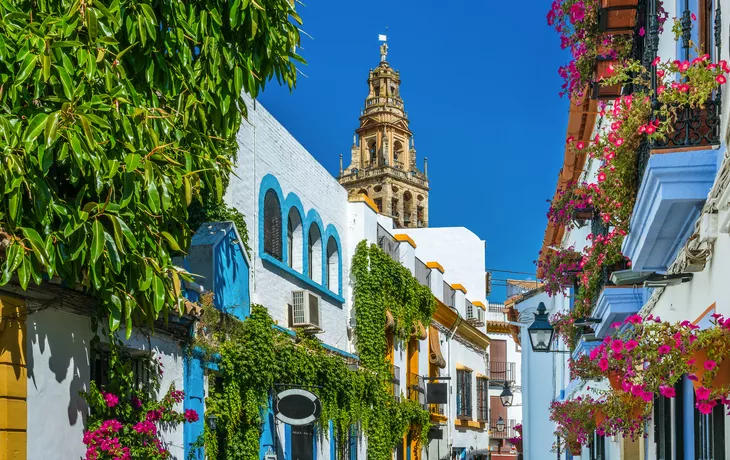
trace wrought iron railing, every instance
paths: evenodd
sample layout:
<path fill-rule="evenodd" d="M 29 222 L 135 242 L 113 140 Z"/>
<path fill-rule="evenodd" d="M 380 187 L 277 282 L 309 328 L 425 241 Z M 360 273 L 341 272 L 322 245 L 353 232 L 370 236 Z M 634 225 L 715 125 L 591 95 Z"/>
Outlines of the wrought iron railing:
<path fill-rule="evenodd" d="M 387 175 L 409 181 L 428 188 L 428 181 L 423 173 L 419 171 L 407 171 L 403 169 L 399 169 L 389 165 L 381 165 L 379 166 L 369 167 L 353 170 L 350 174 L 346 174 L 339 177 L 340 182 L 344 184 L 375 176 Z"/>
<path fill-rule="evenodd" d="M 504 385 L 504 383 L 515 381 L 515 374 L 516 364 L 513 362 L 508 362 L 494 361 L 490 360 L 488 363 L 488 370 L 490 382 L 499 385 Z"/>
<path fill-rule="evenodd" d="M 424 377 L 419 375 L 415 373 L 408 373 L 408 399 L 419 402 L 425 409 L 427 405 L 426 402 L 426 388 L 425 381 Z"/>
<path fill-rule="evenodd" d="M 423 286 L 430 287 L 430 281 L 431 269 L 428 268 L 425 263 L 420 260 L 417 256 L 415 259 L 415 276 L 418 282 Z"/>
<path fill-rule="evenodd" d="M 455 291 L 450 284 L 445 281 L 443 283 L 443 302 L 449 307 L 454 308 Z"/>

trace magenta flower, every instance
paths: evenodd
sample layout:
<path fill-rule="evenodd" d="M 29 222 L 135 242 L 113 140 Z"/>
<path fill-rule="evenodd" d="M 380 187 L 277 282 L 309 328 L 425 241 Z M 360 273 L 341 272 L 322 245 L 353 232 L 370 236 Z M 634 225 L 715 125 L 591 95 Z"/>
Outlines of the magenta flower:
<path fill-rule="evenodd" d="M 700 387 L 696 389 L 696 396 L 698 400 L 707 400 L 711 392 L 708 388 L 702 387 Z"/>
<path fill-rule="evenodd" d="M 198 421 L 199 419 L 198 413 L 194 410 L 190 409 L 186 409 L 184 415 L 185 419 L 190 423 Z"/>
<path fill-rule="evenodd" d="M 635 349 L 638 345 L 638 343 L 636 340 L 632 339 L 631 339 L 625 343 L 625 349 L 630 352 L 631 351 Z"/>
<path fill-rule="evenodd" d="M 111 393 L 107 393 L 105 394 L 104 395 L 105 402 L 107 406 L 107 407 L 111 408 L 115 407 L 118 403 L 119 401 L 117 396 Z"/>
<path fill-rule="evenodd" d="M 601 358 L 599 361 L 598 365 L 600 369 L 602 372 L 606 372 L 608 370 L 609 366 L 608 360 L 605 358 Z"/>
<path fill-rule="evenodd" d="M 675 388 L 668 386 L 664 385 L 660 385 L 660 394 L 665 397 L 671 398 L 675 398 L 676 394 Z"/>
<path fill-rule="evenodd" d="M 717 83 L 722 84 L 726 83 L 727 81 L 726 77 L 723 75 L 718 75 L 716 78 Z"/>
<path fill-rule="evenodd" d="M 671 346 L 664 344 L 666 345 L 663 345 L 658 348 L 658 352 L 660 355 L 664 355 L 667 354 L 671 352 Z"/>
<path fill-rule="evenodd" d="M 707 415 L 711 413 L 713 408 L 713 405 L 708 402 L 704 401 L 702 402 L 698 402 L 697 404 L 697 408 L 699 412 L 705 415 Z"/>
<path fill-rule="evenodd" d="M 661 62 L 661 58 L 658 56 L 657 56 L 652 63 L 652 66 L 656 66 L 657 65 Z"/>
<path fill-rule="evenodd" d="M 611 348 L 613 352 L 618 354 L 619 353 L 623 350 L 623 344 L 622 340 L 618 339 L 614 339 L 611 343 Z"/>
<path fill-rule="evenodd" d="M 717 363 L 713 360 L 707 360 L 706 362 L 705 360 L 704 366 L 705 370 L 710 371 L 714 369 L 716 367 Z"/>

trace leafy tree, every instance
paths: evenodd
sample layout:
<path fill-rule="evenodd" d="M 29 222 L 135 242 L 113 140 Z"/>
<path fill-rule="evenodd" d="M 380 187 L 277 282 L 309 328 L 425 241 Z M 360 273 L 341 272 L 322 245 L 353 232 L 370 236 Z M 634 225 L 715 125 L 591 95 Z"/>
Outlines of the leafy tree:
<path fill-rule="evenodd" d="M 181 277 L 188 276 L 173 265 L 172 258 L 183 253 L 189 244 L 188 206 L 204 192 L 213 203 L 219 203 L 235 152 L 235 136 L 247 111 L 240 94 L 245 91 L 255 98 L 273 76 L 293 89 L 296 79 L 295 61 L 304 62 L 295 52 L 299 41 L 298 17 L 290 0 L 1 0 L 0 5 L 0 226 L 1 285 L 16 275 L 24 290 L 32 280 L 39 285 L 45 277 L 58 276 L 69 285 L 82 285 L 98 299 L 113 331 L 125 321 L 129 332 L 133 321 L 151 322 L 172 307 L 180 308 Z"/>

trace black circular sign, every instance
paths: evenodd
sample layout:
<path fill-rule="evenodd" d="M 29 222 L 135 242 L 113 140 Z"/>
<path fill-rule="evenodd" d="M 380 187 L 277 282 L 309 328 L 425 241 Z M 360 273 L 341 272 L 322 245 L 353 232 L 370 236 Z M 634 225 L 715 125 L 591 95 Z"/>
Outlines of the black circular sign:
<path fill-rule="evenodd" d="M 317 396 L 307 390 L 296 388 L 282 391 L 277 395 L 276 408 L 276 415 L 277 419 L 290 425 L 308 425 L 314 423 L 319 417 L 321 413 L 321 403 Z"/>

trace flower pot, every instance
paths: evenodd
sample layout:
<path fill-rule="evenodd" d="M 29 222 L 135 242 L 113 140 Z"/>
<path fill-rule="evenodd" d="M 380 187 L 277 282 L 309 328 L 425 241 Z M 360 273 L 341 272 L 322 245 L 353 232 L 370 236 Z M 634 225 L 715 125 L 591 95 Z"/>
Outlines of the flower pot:
<path fill-rule="evenodd" d="M 711 383 L 711 390 L 715 390 L 723 388 L 730 388 L 730 359 L 725 359 L 718 363 L 717 366 L 715 376 Z M 706 350 L 699 350 L 692 353 L 691 358 L 695 359 L 695 363 L 692 367 L 693 373 L 697 376 L 697 380 L 692 381 L 693 385 L 696 389 L 703 386 L 702 379 L 706 371 L 704 365 L 709 358 Z"/>
<path fill-rule="evenodd" d="M 612 35 L 619 34 L 628 34 L 633 33 L 636 22 L 638 0 L 602 0 L 598 13 L 599 31 Z"/>
<path fill-rule="evenodd" d="M 613 371 L 611 371 L 608 375 L 608 379 L 612 388 L 617 391 L 622 391 L 621 377 L 617 372 Z"/>
<path fill-rule="evenodd" d="M 598 410 L 595 414 L 595 419 L 596 425 L 597 427 L 601 425 L 604 420 L 606 419 L 606 415 L 600 410 Z"/>
<path fill-rule="evenodd" d="M 608 78 L 612 74 L 611 67 L 618 65 L 618 61 L 608 58 L 599 56 L 596 60 L 596 65 L 594 77 L 594 82 L 592 83 L 593 91 L 592 97 L 595 99 L 604 100 L 612 100 L 618 98 L 621 94 L 622 84 L 617 84 L 606 86 L 601 84 L 604 78 Z"/>

